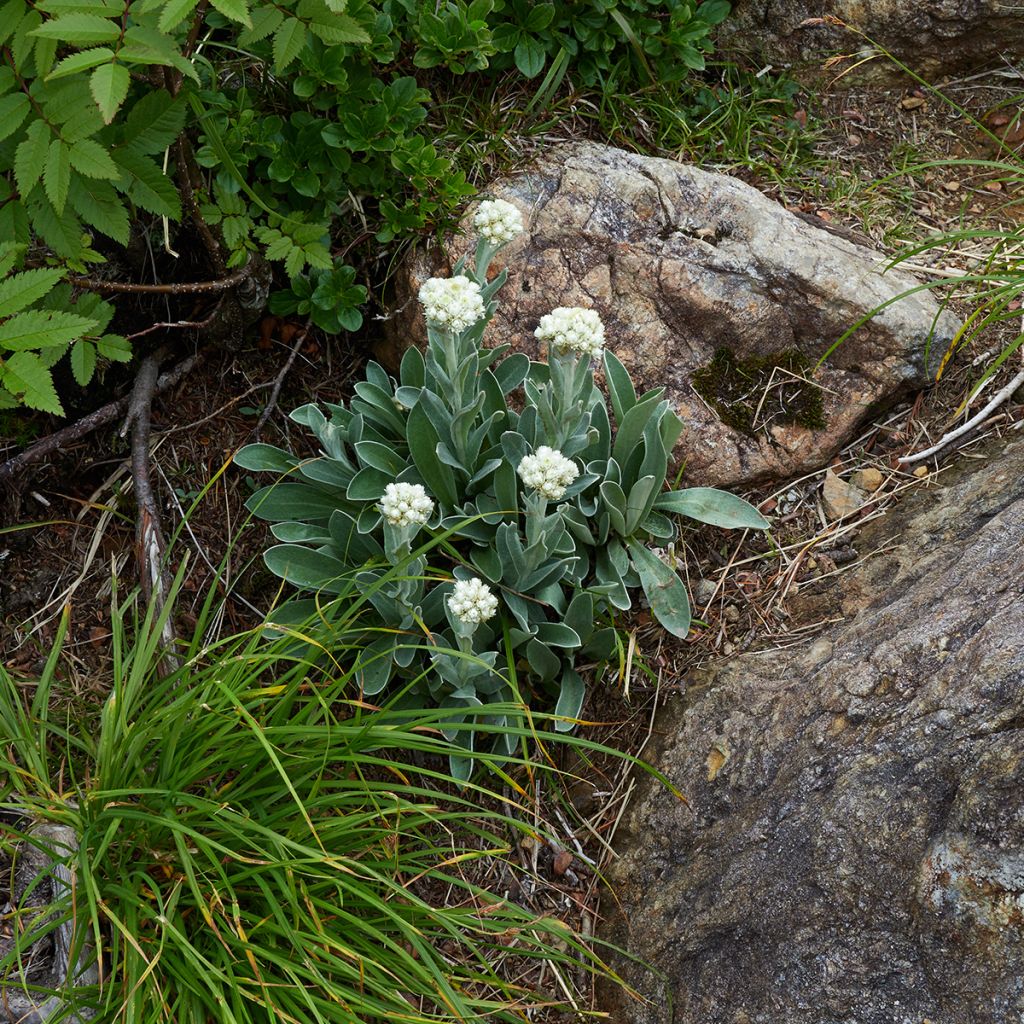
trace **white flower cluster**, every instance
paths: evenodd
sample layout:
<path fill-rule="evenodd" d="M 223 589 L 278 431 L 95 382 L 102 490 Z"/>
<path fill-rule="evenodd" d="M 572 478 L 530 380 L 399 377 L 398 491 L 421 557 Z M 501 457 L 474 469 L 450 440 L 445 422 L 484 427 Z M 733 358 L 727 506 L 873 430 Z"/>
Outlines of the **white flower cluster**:
<path fill-rule="evenodd" d="M 540 446 L 534 454 L 523 457 L 518 466 L 517 471 L 524 485 L 535 489 L 546 499 L 554 501 L 560 500 L 564 495 L 567 487 L 573 483 L 579 475 L 579 467 L 559 451 L 546 446 Z"/>
<path fill-rule="evenodd" d="M 498 601 L 487 585 L 477 578 L 456 582 L 452 593 L 448 598 L 448 604 L 451 611 L 461 622 L 469 624 L 478 624 L 490 619 L 497 611 Z"/>
<path fill-rule="evenodd" d="M 484 201 L 479 204 L 473 220 L 474 226 L 482 237 L 492 245 L 499 246 L 506 244 L 523 232 L 523 221 L 520 211 L 512 204 L 501 199 Z"/>
<path fill-rule="evenodd" d="M 426 524 L 435 504 L 428 495 L 422 485 L 402 482 L 386 484 L 385 492 L 380 501 L 378 508 L 389 524 L 396 526 L 421 525 Z"/>
<path fill-rule="evenodd" d="M 575 352 L 590 358 L 598 357 L 604 348 L 604 327 L 596 311 L 578 307 L 559 307 L 542 317 L 534 334 L 537 339 L 548 343 L 550 350 L 560 354 Z"/>
<path fill-rule="evenodd" d="M 419 292 L 419 299 L 424 308 L 426 318 L 429 323 L 457 334 L 477 323 L 484 315 L 484 306 L 480 286 L 462 274 L 451 278 L 431 278 L 424 283 Z"/>

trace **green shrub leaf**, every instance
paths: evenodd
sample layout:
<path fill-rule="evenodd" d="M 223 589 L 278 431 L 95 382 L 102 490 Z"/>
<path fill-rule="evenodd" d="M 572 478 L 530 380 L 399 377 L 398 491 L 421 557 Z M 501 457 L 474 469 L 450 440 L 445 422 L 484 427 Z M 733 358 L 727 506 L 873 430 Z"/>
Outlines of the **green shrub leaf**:
<path fill-rule="evenodd" d="M 90 91 L 106 123 L 111 123 L 126 97 L 130 83 L 130 74 L 123 65 L 112 63 L 97 68 L 90 77 Z"/>
<path fill-rule="evenodd" d="M 69 156 L 71 166 L 80 173 L 91 178 L 114 180 L 121 174 L 105 148 L 91 139 L 81 139 L 70 148 Z"/>
<path fill-rule="evenodd" d="M 2 365 L 2 383 L 7 390 L 19 396 L 23 404 L 30 408 L 63 416 L 63 410 L 55 389 L 50 371 L 38 356 L 34 352 L 22 351 L 12 354 Z"/>
<path fill-rule="evenodd" d="M 697 521 L 720 527 L 729 528 L 768 529 L 771 524 L 748 502 L 725 491 L 713 488 L 697 487 L 661 493 L 654 503 L 654 509 L 686 516 Z"/>
<path fill-rule="evenodd" d="M 7 317 L 25 309 L 50 292 L 63 277 L 63 271 L 55 269 L 34 269 L 15 274 L 0 281 L 0 317 Z"/>

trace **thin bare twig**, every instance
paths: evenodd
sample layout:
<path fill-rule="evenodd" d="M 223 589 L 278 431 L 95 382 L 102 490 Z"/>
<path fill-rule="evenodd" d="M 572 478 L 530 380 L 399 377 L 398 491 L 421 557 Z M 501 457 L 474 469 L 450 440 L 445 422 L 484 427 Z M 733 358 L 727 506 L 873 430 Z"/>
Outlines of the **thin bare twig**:
<path fill-rule="evenodd" d="M 1015 391 L 1024 384 L 1024 370 L 1022 370 L 976 414 L 959 427 L 943 436 L 938 442 L 921 452 L 899 458 L 899 463 L 904 465 L 922 461 L 934 455 L 954 441 L 975 429 L 997 408 L 1011 397 Z"/>
<path fill-rule="evenodd" d="M 124 397 L 99 408 L 76 422 L 42 439 L 0 465 L 0 480 L 12 478 L 28 466 L 40 461 L 52 453 L 86 436 L 95 430 L 119 419 L 129 407 L 131 397 Z M 154 393 L 159 394 L 174 386 L 191 371 L 204 352 L 199 352 L 188 357 L 160 376 L 156 382 Z"/>
<path fill-rule="evenodd" d="M 273 388 L 266 405 L 255 427 L 254 433 L 257 438 L 276 406 L 284 381 L 295 361 L 308 332 L 308 324 L 298 331 L 288 359 L 276 378 Z"/>

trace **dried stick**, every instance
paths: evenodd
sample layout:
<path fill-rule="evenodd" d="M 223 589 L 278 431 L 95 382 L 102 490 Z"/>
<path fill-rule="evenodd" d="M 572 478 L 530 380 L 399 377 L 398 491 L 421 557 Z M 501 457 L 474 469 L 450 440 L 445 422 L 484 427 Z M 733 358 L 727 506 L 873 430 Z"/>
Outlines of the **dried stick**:
<path fill-rule="evenodd" d="M 255 427 L 254 433 L 257 438 L 276 406 L 284 381 L 291 369 L 297 357 L 299 351 L 307 335 L 308 325 L 298 331 L 288 359 L 276 378 L 273 388 L 266 405 Z"/>
<path fill-rule="evenodd" d="M 163 616 L 161 634 L 165 651 L 157 669 L 165 677 L 180 666 L 172 651 L 176 639 L 172 614 L 164 614 L 167 603 L 168 582 L 165 570 L 166 544 L 161 531 L 159 510 L 153 493 L 149 469 L 149 450 L 152 404 L 159 376 L 160 355 L 159 351 L 146 357 L 140 366 L 130 400 L 126 419 L 121 431 L 122 438 L 131 430 L 131 470 L 136 498 L 137 512 L 136 549 L 142 593 L 147 606 L 152 605 L 155 620 Z"/>
<path fill-rule="evenodd" d="M 249 270 L 247 266 L 223 278 L 206 281 L 192 282 L 176 282 L 161 284 L 143 284 L 107 281 L 83 277 L 68 277 L 67 282 L 75 287 L 93 291 L 136 294 L 187 294 L 221 292 L 236 286 L 249 276 Z"/>
<path fill-rule="evenodd" d="M 925 460 L 935 454 L 954 441 L 978 427 L 990 414 L 1004 402 L 1009 399 L 1016 390 L 1024 384 L 1024 370 L 1022 370 L 1002 389 L 976 414 L 959 427 L 945 435 L 934 445 L 921 452 L 898 458 L 899 463 L 905 465 Z"/>
<path fill-rule="evenodd" d="M 129 407 L 130 396 L 107 404 L 72 424 L 36 442 L 22 452 L 0 465 L 0 480 L 10 479 L 30 465 L 40 461 L 53 452 L 61 450 L 64 446 L 79 440 L 95 430 L 115 421 L 123 415 Z M 156 382 L 154 393 L 159 394 L 174 386 L 191 371 L 203 352 L 188 356 L 169 371 L 161 375 Z"/>

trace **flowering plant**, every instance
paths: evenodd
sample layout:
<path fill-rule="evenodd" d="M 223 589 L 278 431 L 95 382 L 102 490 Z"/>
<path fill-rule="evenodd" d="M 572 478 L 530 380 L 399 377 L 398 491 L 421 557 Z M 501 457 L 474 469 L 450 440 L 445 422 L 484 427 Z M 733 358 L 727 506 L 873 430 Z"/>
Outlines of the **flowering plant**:
<path fill-rule="evenodd" d="M 575 661 L 604 662 L 617 649 L 611 616 L 632 607 L 634 591 L 642 589 L 657 620 L 674 635 L 686 637 L 691 613 L 683 581 L 649 547 L 676 539 L 675 513 L 724 527 L 765 528 L 768 524 L 750 504 L 725 492 L 707 488 L 664 491 L 670 453 L 682 426 L 660 388 L 638 396 L 624 366 L 605 346 L 604 328 L 596 311 L 562 307 L 543 317 L 535 334 L 547 347 L 546 362 L 481 343 L 507 273 L 486 280 L 493 254 L 521 229 L 521 215 L 509 202 L 482 202 L 473 222 L 481 234 L 472 261 L 462 259 L 450 279 L 430 279 L 419 290 L 429 332 L 426 353 L 412 347 L 404 354 L 397 380 L 372 361 L 348 405 L 302 406 L 291 417 L 315 433 L 322 454 L 306 461 L 265 443 L 246 446 L 234 460 L 243 468 L 275 472 L 282 478 L 251 496 L 248 506 L 281 541 L 264 556 L 273 573 L 306 590 L 338 594 L 354 576 L 375 610 L 356 673 L 366 696 L 401 678 L 415 697 L 452 708 L 452 722 L 470 715 L 494 730 L 497 753 L 512 753 L 507 719 L 487 714 L 487 704 L 522 701 L 515 679 L 524 674 L 537 690 L 552 689 L 565 729 L 573 728 L 585 695 Z M 299 619 L 312 615 L 317 603 L 305 599 L 275 613 Z M 592 359 L 601 356 L 611 404 L 593 382 Z M 451 731 L 461 743 L 472 744 L 473 730 Z"/>

